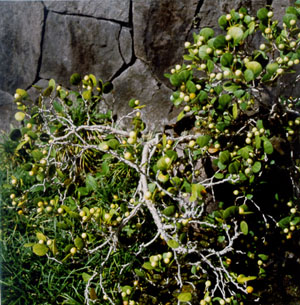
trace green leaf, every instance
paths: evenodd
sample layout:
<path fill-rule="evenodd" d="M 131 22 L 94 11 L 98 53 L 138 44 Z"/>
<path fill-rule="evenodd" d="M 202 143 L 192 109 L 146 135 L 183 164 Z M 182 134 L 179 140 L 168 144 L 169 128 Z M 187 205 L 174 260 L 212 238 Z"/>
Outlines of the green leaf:
<path fill-rule="evenodd" d="M 47 246 L 43 244 L 35 244 L 32 249 L 35 254 L 39 256 L 44 256 L 48 251 L 49 250 Z"/>
<path fill-rule="evenodd" d="M 297 16 L 299 16 L 299 12 L 298 11 L 295 7 L 291 6 L 287 7 L 285 11 L 287 15 L 288 14 L 293 14 Z"/>
<path fill-rule="evenodd" d="M 208 61 L 207 59 L 207 68 L 209 73 L 211 73 L 214 69 L 214 62 L 213 61 L 209 59 Z"/>
<path fill-rule="evenodd" d="M 255 28 L 256 24 L 255 21 L 251 21 L 248 25 L 249 33 L 250 36 L 255 30 Z"/>
<path fill-rule="evenodd" d="M 210 28 L 204 28 L 200 31 L 199 35 L 203 36 L 205 39 L 206 40 L 207 40 L 213 37 L 214 35 L 214 30 Z"/>
<path fill-rule="evenodd" d="M 263 121 L 261 120 L 257 120 L 257 123 L 256 124 L 258 129 L 260 129 L 264 128 L 263 123 Z"/>
<path fill-rule="evenodd" d="M 181 85 L 181 83 L 178 75 L 177 74 L 173 74 L 170 78 L 170 82 L 173 86 L 177 87 Z"/>
<path fill-rule="evenodd" d="M 201 90 L 197 97 L 198 97 L 199 101 L 201 102 L 207 100 L 208 96 L 208 95 L 205 91 Z"/>
<path fill-rule="evenodd" d="M 189 55 L 183 55 L 184 60 L 189 61 L 190 61 L 194 60 L 195 56 Z"/>
<path fill-rule="evenodd" d="M 234 41 L 234 44 L 237 45 L 243 37 L 244 32 L 241 27 L 237 26 L 231 26 L 228 31 L 228 35 L 232 36 Z"/>
<path fill-rule="evenodd" d="M 226 67 L 230 67 L 233 61 L 233 55 L 230 53 L 224 53 L 221 57 L 220 62 L 222 66 Z"/>
<path fill-rule="evenodd" d="M 298 21 L 297 20 L 297 16 L 294 14 L 285 14 L 283 18 L 283 21 L 287 26 L 289 28 L 291 27 L 290 22 L 292 20 Z"/>
<path fill-rule="evenodd" d="M 261 260 L 266 261 L 268 260 L 269 256 L 264 254 L 258 254 L 258 256 Z"/>
<path fill-rule="evenodd" d="M 21 129 L 13 129 L 10 134 L 9 136 L 12 141 L 18 141 L 22 138 L 22 134 L 20 130 Z"/>
<path fill-rule="evenodd" d="M 279 66 L 278 63 L 271 63 L 267 65 L 266 68 L 267 72 L 272 75 L 273 74 L 276 72 Z"/>
<path fill-rule="evenodd" d="M 170 239 L 169 241 L 168 239 L 167 245 L 171 248 L 178 248 L 179 247 L 179 243 L 177 241 Z"/>
<path fill-rule="evenodd" d="M 29 248 L 35 245 L 35 243 L 25 243 L 23 246 L 23 247 L 28 248 Z"/>
<path fill-rule="evenodd" d="M 179 73 L 180 85 L 183 82 L 187 82 L 189 79 L 192 73 L 192 72 L 188 70 L 184 70 Z"/>
<path fill-rule="evenodd" d="M 54 87 L 50 86 L 48 87 L 43 91 L 42 95 L 46 97 L 49 97 L 53 91 Z"/>
<path fill-rule="evenodd" d="M 227 42 L 224 35 L 219 35 L 214 39 L 213 43 L 213 47 L 216 49 L 222 49 L 226 46 Z"/>
<path fill-rule="evenodd" d="M 76 237 L 74 241 L 75 246 L 80 250 L 83 249 L 84 245 L 84 243 L 82 239 L 83 238 L 77 237 Z"/>
<path fill-rule="evenodd" d="M 237 103 L 233 103 L 232 107 L 232 111 L 233 119 L 236 119 L 238 116 L 238 108 Z"/>
<path fill-rule="evenodd" d="M 176 209 L 174 205 L 170 206 L 169 206 L 164 209 L 162 213 L 165 215 L 170 217 L 174 215 Z"/>
<path fill-rule="evenodd" d="M 224 94 L 220 96 L 219 99 L 219 107 L 217 107 L 221 110 L 225 110 L 230 102 L 231 102 L 232 98 L 229 94 Z"/>
<path fill-rule="evenodd" d="M 253 74 L 252 70 L 248 69 L 246 69 L 244 73 L 244 77 L 246 81 L 246 82 L 250 82 L 250 81 L 254 80 L 255 76 L 254 78 L 254 72 Z"/>
<path fill-rule="evenodd" d="M 199 56 L 202 60 L 206 60 L 210 59 L 210 57 L 207 53 L 206 51 L 209 46 L 207 45 L 202 45 L 199 49 L 198 56 L 199 54 Z"/>
<path fill-rule="evenodd" d="M 245 276 L 241 274 L 241 276 L 240 274 L 237 278 L 237 282 L 241 284 L 243 284 L 249 281 L 254 280 L 258 277 L 254 276 Z"/>
<path fill-rule="evenodd" d="M 223 214 L 223 218 L 226 219 L 230 217 L 232 217 L 238 213 L 238 207 L 236 206 L 232 206 L 228 207 L 228 208 L 224 210 Z"/>
<path fill-rule="evenodd" d="M 27 133 L 30 138 L 34 140 L 36 140 L 38 137 L 36 133 L 31 130 L 28 130 Z"/>
<path fill-rule="evenodd" d="M 285 228 L 289 226 L 291 219 L 291 218 L 292 217 L 288 216 L 284 218 L 279 221 L 278 223 L 281 228 Z"/>
<path fill-rule="evenodd" d="M 298 224 L 299 222 L 300 224 L 300 217 L 295 217 L 290 223 L 290 225 L 294 225 L 294 226 Z"/>
<path fill-rule="evenodd" d="M 241 221 L 240 226 L 241 232 L 245 235 L 249 234 L 248 233 L 248 225 L 245 221 Z"/>
<path fill-rule="evenodd" d="M 190 79 L 188 82 L 187 80 L 186 86 L 187 90 L 189 91 L 187 92 L 194 93 L 197 91 L 196 86 Z"/>
<path fill-rule="evenodd" d="M 261 146 L 261 139 L 259 135 L 256 135 L 255 138 L 255 143 L 256 149 L 259 149 Z"/>
<path fill-rule="evenodd" d="M 247 69 L 251 70 L 253 72 L 254 76 L 255 79 L 262 71 L 262 67 L 260 63 L 256 61 L 250 61 L 246 63 L 246 65 Z"/>
<path fill-rule="evenodd" d="M 228 172 L 231 174 L 237 174 L 239 172 L 240 164 L 239 162 L 235 161 L 234 162 L 229 164 L 228 168 Z"/>
<path fill-rule="evenodd" d="M 88 174 L 86 178 L 86 187 L 90 190 L 97 190 L 98 188 L 98 184 L 96 179 L 90 174 Z"/>
<path fill-rule="evenodd" d="M 56 83 L 54 79 L 50 79 L 49 84 L 48 83 L 49 87 L 52 87 L 54 89 L 56 85 Z"/>
<path fill-rule="evenodd" d="M 254 173 L 258 173 L 261 169 L 262 165 L 261 166 L 261 162 L 257 161 L 253 164 L 252 169 L 252 170 Z"/>
<path fill-rule="evenodd" d="M 41 232 L 37 232 L 36 235 L 37 239 L 40 240 L 46 241 L 47 240 L 46 236 L 42 233 Z"/>
<path fill-rule="evenodd" d="M 247 159 L 249 158 L 249 154 L 250 150 L 248 146 L 244 146 L 246 147 L 241 148 L 238 152 L 239 155 L 243 157 L 243 159 Z"/>
<path fill-rule="evenodd" d="M 92 82 L 93 86 L 96 87 L 98 83 L 96 78 L 95 75 L 91 74 L 89 74 L 89 78 Z"/>
<path fill-rule="evenodd" d="M 83 281 L 86 283 L 89 281 L 92 276 L 93 275 L 86 274 L 88 273 L 83 272 L 82 275 Z"/>
<path fill-rule="evenodd" d="M 259 19 L 263 21 L 268 19 L 268 16 L 267 15 L 269 11 L 268 10 L 268 9 L 264 7 L 265 8 L 262 8 L 257 11 L 257 15 L 258 19 Z"/>
<path fill-rule="evenodd" d="M 37 150 L 33 150 L 31 153 L 32 157 L 36 160 L 34 161 L 39 161 L 43 158 L 43 154 L 40 150 L 36 149 Z"/>
<path fill-rule="evenodd" d="M 198 183 L 199 184 L 192 184 L 191 186 L 192 190 L 192 194 L 189 200 L 191 202 L 195 201 L 198 198 L 202 198 L 202 196 L 201 192 L 206 189 L 204 187 L 204 186 Z"/>
<path fill-rule="evenodd" d="M 228 92 L 235 92 L 242 86 L 240 86 L 236 84 L 231 82 L 232 81 L 228 81 L 223 84 L 223 89 Z"/>
<path fill-rule="evenodd" d="M 20 95 L 22 99 L 24 99 L 28 97 L 28 92 L 27 94 L 26 90 L 22 89 L 18 89 L 20 88 L 16 89 L 16 93 Z"/>
<path fill-rule="evenodd" d="M 59 95 L 61 99 L 65 99 L 67 95 L 67 92 L 65 90 L 61 89 L 59 92 Z"/>
<path fill-rule="evenodd" d="M 15 119 L 18 121 L 23 121 L 25 117 L 25 113 L 21 112 L 17 112 L 15 115 Z"/>
<path fill-rule="evenodd" d="M 149 270 L 153 270 L 154 268 L 151 264 L 150 262 L 145 262 L 142 266 L 143 268 Z"/>
<path fill-rule="evenodd" d="M 189 302 L 192 298 L 192 294 L 189 292 L 183 292 L 185 293 L 180 293 L 177 298 L 178 298 L 179 301 L 184 302 Z"/>
<path fill-rule="evenodd" d="M 76 73 L 72 74 L 70 78 L 70 82 L 71 84 L 76 86 L 79 85 L 81 81 L 81 77 L 79 73 Z"/>
<path fill-rule="evenodd" d="M 223 164 L 228 164 L 230 160 L 230 152 L 228 150 L 220 152 L 219 157 L 219 161 Z"/>
<path fill-rule="evenodd" d="M 216 179 L 223 179 L 224 178 L 224 174 L 222 173 L 215 173 L 214 176 Z"/>
<path fill-rule="evenodd" d="M 181 111 L 177 117 L 177 122 L 184 118 L 185 114 L 185 111 Z"/>
<path fill-rule="evenodd" d="M 128 104 L 129 104 L 129 107 L 134 108 L 136 106 L 135 103 L 136 99 L 131 99 Z"/>
<path fill-rule="evenodd" d="M 52 241 L 49 247 L 51 251 L 53 254 L 54 255 L 56 255 L 58 252 L 56 241 L 55 239 L 53 240 Z"/>
<path fill-rule="evenodd" d="M 217 242 L 218 241 L 219 243 L 223 243 L 225 240 L 225 236 L 218 236 Z"/>
<path fill-rule="evenodd" d="M 219 16 L 218 23 L 221 29 L 225 30 L 227 25 L 227 20 L 225 15 L 222 15 L 220 18 Z"/>
<path fill-rule="evenodd" d="M 63 107 L 62 106 L 58 101 L 54 101 L 53 104 L 53 108 L 54 108 L 56 112 L 61 113 L 63 111 Z"/>
<path fill-rule="evenodd" d="M 263 143 L 264 151 L 267 154 L 272 154 L 273 152 L 273 148 L 272 144 L 268 139 L 264 137 L 263 139 L 264 145 Z"/>
<path fill-rule="evenodd" d="M 139 277 L 140 277 L 144 278 L 145 276 L 145 272 L 142 270 L 140 270 L 136 268 L 137 269 L 134 269 L 135 274 Z"/>
<path fill-rule="evenodd" d="M 164 170 L 168 169 L 172 162 L 172 160 L 169 161 L 171 162 L 166 162 L 166 157 L 164 156 L 162 157 L 158 160 L 156 164 L 158 169 L 162 171 L 164 171 Z"/>
<path fill-rule="evenodd" d="M 117 139 L 111 139 L 107 141 L 107 144 L 110 148 L 114 150 L 118 148 L 120 143 L 119 142 Z"/>
<path fill-rule="evenodd" d="M 85 90 L 82 94 L 83 99 L 87 100 L 91 99 L 92 94 L 91 90 Z"/>

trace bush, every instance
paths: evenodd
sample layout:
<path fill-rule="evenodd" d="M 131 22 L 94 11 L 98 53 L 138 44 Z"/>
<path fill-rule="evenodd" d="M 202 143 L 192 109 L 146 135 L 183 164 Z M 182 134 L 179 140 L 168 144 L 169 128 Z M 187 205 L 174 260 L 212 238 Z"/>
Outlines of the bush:
<path fill-rule="evenodd" d="M 13 130 L 2 144 L 2 208 L 5 219 L 2 232 L 3 285 L 9 287 L 18 282 L 24 289 L 5 288 L 5 301 L 9 304 L 33 304 L 210 304 L 248 304 L 264 296 L 269 284 L 277 281 L 279 271 L 297 277 L 293 270 L 283 270 L 282 260 L 287 252 L 294 253 L 300 225 L 299 202 L 299 131 L 300 119 L 298 98 L 286 96 L 277 88 L 281 77 L 290 72 L 299 61 L 300 30 L 297 25 L 299 10 L 297 6 L 287 8 L 282 30 L 272 18 L 274 13 L 265 8 L 258 10 L 256 18 L 250 16 L 244 7 L 219 18 L 219 26 L 226 32 L 216 36 L 213 29 L 205 28 L 193 36 L 194 42 L 185 42 L 188 54 L 184 55 L 185 64 L 175 66 L 167 76 L 175 89 L 170 99 L 176 107 L 182 107 L 174 130 L 153 134 L 145 132 L 141 114 L 143 107 L 138 100 L 132 99 L 128 105 L 134 109 L 125 118 L 131 118 L 132 126 L 127 130 L 121 130 L 110 112 L 100 112 L 99 108 L 113 87 L 90 74 L 83 77 L 74 73 L 69 81 L 75 90 L 66 90 L 50 79 L 48 88 L 35 87 L 38 92 L 38 99 L 33 102 L 25 90 L 18 89 L 14 98 L 20 111 L 15 116 L 24 126 Z M 249 42 L 252 36 L 266 40 L 255 50 Z M 13 261 L 18 261 L 18 278 L 10 276 L 16 272 Z M 42 286 L 48 295 L 36 288 Z M 30 280 L 35 277 L 34 284 L 30 287 Z M 21 253 L 21 258 L 16 257 L 13 253 Z"/>

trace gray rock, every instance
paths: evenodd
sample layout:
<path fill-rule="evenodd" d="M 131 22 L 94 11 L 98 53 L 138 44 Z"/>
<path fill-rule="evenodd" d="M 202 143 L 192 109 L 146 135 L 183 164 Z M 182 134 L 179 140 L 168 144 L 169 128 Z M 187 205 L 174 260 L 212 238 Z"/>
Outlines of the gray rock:
<path fill-rule="evenodd" d="M 33 83 L 37 75 L 38 63 L 40 56 L 40 48 L 43 22 L 44 18 L 43 5 L 39 2 L 0 2 L 0 83 L 0 89 L 12 93 L 18 88 L 26 88 Z"/>
<path fill-rule="evenodd" d="M 161 130 L 164 125 L 168 123 L 168 114 L 171 108 L 171 102 L 168 100 L 172 91 L 162 84 L 160 85 L 153 77 L 149 67 L 140 60 L 136 60 L 136 62 L 113 81 L 114 87 L 112 95 L 115 102 L 113 106 L 114 113 L 120 118 L 132 111 L 132 110 L 128 105 L 129 100 L 133 98 L 139 99 L 141 105 L 146 105 L 146 107 L 141 110 L 142 116 L 146 123 L 147 128 L 150 130 Z"/>
<path fill-rule="evenodd" d="M 129 64 L 132 58 L 133 53 L 132 47 L 133 49 L 132 40 L 132 39 L 130 31 L 128 28 L 122 27 L 119 39 L 120 49 L 121 55 L 123 59 L 126 64 Z"/>
<path fill-rule="evenodd" d="M 11 124 L 16 125 L 14 126 L 18 125 L 17 121 L 15 121 L 14 116 L 14 115 L 17 111 L 17 107 L 16 106 L 13 102 L 14 99 L 12 95 L 6 92 L 0 90 L 0 112 L 1 116 L 0 123 L 0 131 L 10 132 Z"/>
<path fill-rule="evenodd" d="M 79 15 L 92 16 L 98 18 L 103 18 L 108 20 L 112 20 L 125 22 L 129 22 L 129 16 L 130 0 L 81 0 L 73 1 L 57 0 L 55 1 L 46 1 L 44 2 L 47 9 L 53 11 L 65 14 L 74 14 Z"/>
<path fill-rule="evenodd" d="M 42 63 L 40 77 L 46 79 L 54 78 L 65 86 L 69 86 L 69 79 L 71 75 L 76 72 L 83 74 L 81 75 L 92 73 L 104 80 L 110 79 L 120 68 L 124 64 L 119 49 L 119 44 L 118 39 L 121 28 L 118 24 L 108 21 L 104 21 L 93 18 L 73 16 L 66 16 L 54 13 L 49 13 L 47 20 L 44 41 Z"/>
<path fill-rule="evenodd" d="M 32 87 L 28 89 L 27 92 L 31 101 L 34 103 L 36 102 L 40 94 L 40 90 L 37 89 L 33 87 Z M 49 85 L 49 81 L 47 80 L 41 79 L 33 85 L 43 88 L 42 91 L 44 91 Z"/>
<path fill-rule="evenodd" d="M 151 69 L 156 77 L 165 84 L 169 84 L 168 80 L 163 75 L 175 64 L 182 61 L 183 47 L 186 36 L 190 29 L 197 6 L 199 0 L 173 0 L 175 1 L 163 0 L 159 1 L 153 0 L 145 1 L 133 0 L 133 15 L 134 37 L 134 43 L 135 53 L 137 57 L 145 62 L 150 64 Z"/>
<path fill-rule="evenodd" d="M 285 13 L 285 9 L 289 6 L 291 6 L 293 5 L 295 1 L 293 0 L 273 0 L 272 5 L 273 10 L 274 14 L 274 19 L 279 20 L 280 22 L 280 27 L 281 25 L 282 19 Z"/>
<path fill-rule="evenodd" d="M 267 0 L 220 0 L 218 1 L 204 1 L 201 7 L 198 15 L 200 28 L 207 27 L 211 27 L 215 29 L 219 29 L 218 22 L 218 18 L 222 15 L 229 13 L 233 9 L 237 10 L 242 7 L 249 9 L 250 13 L 254 14 L 259 8 L 263 7 L 267 4 Z"/>

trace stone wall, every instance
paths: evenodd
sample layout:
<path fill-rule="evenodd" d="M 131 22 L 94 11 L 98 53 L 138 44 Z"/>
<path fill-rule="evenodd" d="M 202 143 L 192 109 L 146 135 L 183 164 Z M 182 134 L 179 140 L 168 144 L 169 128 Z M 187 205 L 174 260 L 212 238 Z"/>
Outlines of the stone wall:
<path fill-rule="evenodd" d="M 159 0 L 94 0 L 60 1 L 0 1 L 0 129 L 8 130 L 16 109 L 12 102 L 14 93 L 17 88 L 29 89 L 32 85 L 53 78 L 62 85 L 68 86 L 70 74 L 77 72 L 82 74 L 91 73 L 104 80 L 109 80 L 114 83 L 115 89 L 110 99 L 115 112 L 119 117 L 128 111 L 128 101 L 132 98 L 137 98 L 147 105 L 145 115 L 149 128 L 157 129 L 173 120 L 177 111 L 172 109 L 169 99 L 171 88 L 163 75 L 176 63 L 182 62 L 183 42 L 190 38 L 196 22 L 198 27 L 210 26 L 216 27 L 218 16 L 245 5 L 253 11 L 267 4 L 273 5 L 276 16 L 281 16 L 285 7 L 293 2 L 292 0 Z"/>

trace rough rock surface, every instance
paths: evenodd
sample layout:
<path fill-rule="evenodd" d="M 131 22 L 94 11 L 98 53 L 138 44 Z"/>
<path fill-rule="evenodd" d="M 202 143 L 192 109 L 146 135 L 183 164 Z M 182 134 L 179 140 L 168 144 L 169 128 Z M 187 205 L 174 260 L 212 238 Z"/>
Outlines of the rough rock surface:
<path fill-rule="evenodd" d="M 74 14 L 79 15 L 92 16 L 97 18 L 101 18 L 109 20 L 115 20 L 123 22 L 129 22 L 130 0 L 81 0 L 73 1 L 57 0 L 55 1 L 46 1 L 44 2 L 47 9 L 53 11 L 58 12 L 64 14 Z"/>
<path fill-rule="evenodd" d="M 97 20 L 93 18 L 73 16 L 66 16 L 50 12 L 47 17 L 46 30 L 44 39 L 42 63 L 40 77 L 45 79 L 56 78 L 57 81 L 67 85 L 71 74 L 75 72 L 83 74 L 92 73 L 105 80 L 110 79 L 120 68 L 123 64 L 123 60 L 119 51 L 119 46 L 118 39 L 121 28 L 119 24 L 109 21 Z"/>
<path fill-rule="evenodd" d="M 136 60 L 136 62 L 124 72 L 113 82 L 114 86 L 113 97 L 115 102 L 113 107 L 114 113 L 118 115 L 118 120 L 132 110 L 128 105 L 129 99 L 134 98 L 139 99 L 141 105 L 147 105 L 142 111 L 142 116 L 146 123 L 147 128 L 153 130 L 160 130 L 168 121 L 167 115 L 171 109 L 171 105 L 169 101 L 169 97 L 172 91 L 163 84 L 159 84 L 154 78 L 148 66 L 140 60 Z M 122 103 L 118 102 L 122 99 Z"/>
<path fill-rule="evenodd" d="M 26 88 L 31 85 L 37 76 L 38 64 L 40 56 L 40 50 L 44 12 L 42 3 L 32 2 L 9 2 L 0 2 L 0 83 L 0 90 L 6 91 L 12 93 L 19 87 Z M 1 117 L 6 117 L 1 112 Z"/>
<path fill-rule="evenodd" d="M 285 12 L 286 7 L 290 6 L 291 4 L 292 6 L 295 1 L 293 0 L 273 0 L 272 3 L 272 8 L 274 12 L 274 19 L 281 21 L 283 16 Z"/>
<path fill-rule="evenodd" d="M 132 59 L 133 53 L 132 37 L 129 29 L 124 27 L 122 27 L 120 34 L 119 40 L 120 48 L 120 52 L 123 59 L 126 64 L 128 64 L 130 63 Z"/>
<path fill-rule="evenodd" d="M 168 82 L 163 75 L 167 71 L 175 64 L 182 60 L 183 46 L 186 36 L 190 29 L 192 21 L 196 12 L 198 0 L 173 0 L 175 1 L 163 0 L 159 1 L 153 0 L 145 1 L 133 0 L 133 17 L 135 53 L 137 57 L 150 64 L 150 68 L 159 80 L 167 84 Z"/>
<path fill-rule="evenodd" d="M 5 130 L 3 131 L 9 132 L 10 130 L 10 124 L 12 123 L 17 126 L 15 119 L 14 121 L 14 115 L 17 110 L 16 106 L 13 102 L 13 96 L 8 93 L 1 90 L 0 91 L 0 112 L 1 116 L 0 123 L 0 130 Z"/>
<path fill-rule="evenodd" d="M 183 45 L 185 40 L 190 39 L 192 31 L 208 26 L 218 29 L 217 21 L 219 16 L 229 12 L 232 8 L 237 9 L 244 5 L 253 12 L 266 5 L 271 5 L 274 11 L 274 17 L 280 19 L 286 7 L 293 4 L 294 0 L 161 0 L 77 0 L 71 1 L 61 0 L 53 1 L 47 0 L 30 2 L 16 1 L 0 1 L 0 90 L 13 95 L 16 88 L 28 88 L 39 80 L 53 78 L 64 86 L 69 86 L 70 75 L 76 71 L 82 74 L 91 73 L 104 80 L 113 80 L 115 85 L 115 109 L 120 112 L 119 117 L 127 111 L 128 100 L 135 97 L 147 104 L 146 112 L 150 117 L 149 126 L 161 126 L 175 119 L 178 111 L 169 112 L 171 105 L 169 101 L 169 82 L 163 75 L 177 63 L 182 63 Z M 0 121 L 2 125 L 8 126 L 12 116 L 7 114 L 9 110 L 3 110 L 0 114 Z M 300 94 L 300 88 L 290 86 L 294 93 Z M 2 101 L 6 97 L 9 104 L 9 95 L 2 94 Z M 253 46 L 261 42 L 254 37 Z M 154 111 L 157 107 L 161 111 Z"/>
<path fill-rule="evenodd" d="M 218 23 L 218 19 L 221 15 L 229 13 L 233 9 L 238 9 L 242 7 L 245 7 L 251 10 L 249 11 L 253 13 L 258 9 L 266 5 L 268 0 L 220 0 L 218 1 L 204 1 L 201 7 L 198 15 L 200 27 L 208 27 L 219 28 Z"/>

